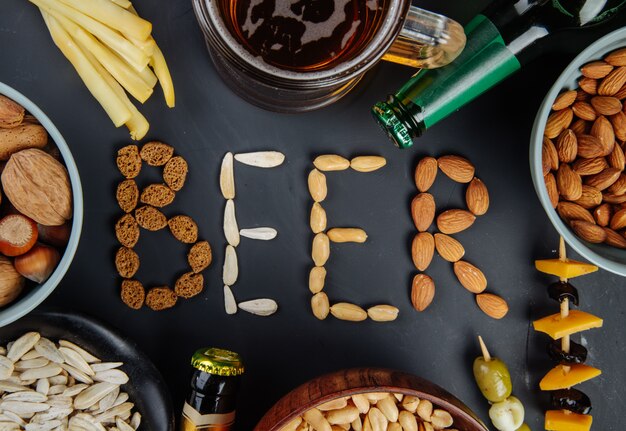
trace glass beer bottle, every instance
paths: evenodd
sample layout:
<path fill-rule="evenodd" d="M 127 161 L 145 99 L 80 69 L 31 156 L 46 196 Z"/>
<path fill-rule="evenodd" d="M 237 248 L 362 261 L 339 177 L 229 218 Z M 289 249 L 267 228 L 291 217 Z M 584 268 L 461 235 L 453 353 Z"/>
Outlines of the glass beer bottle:
<path fill-rule="evenodd" d="M 232 429 L 235 419 L 235 407 L 240 378 L 244 371 L 243 364 L 240 357 L 237 353 L 217 348 L 204 348 L 195 352 L 192 357 L 191 364 L 194 369 L 191 380 L 191 389 L 183 408 L 180 430 L 185 431 L 228 431 Z"/>
<path fill-rule="evenodd" d="M 421 136 L 425 130 L 432 126 L 518 70 L 543 48 L 549 36 L 566 30 L 576 32 L 596 26 L 621 13 L 626 0 L 497 0 L 465 27 L 467 42 L 464 52 L 451 64 L 441 69 L 419 71 L 395 95 L 390 95 L 387 101 L 378 103 L 371 109 L 375 119 L 396 145 L 401 148 L 411 147 L 413 138 Z"/>

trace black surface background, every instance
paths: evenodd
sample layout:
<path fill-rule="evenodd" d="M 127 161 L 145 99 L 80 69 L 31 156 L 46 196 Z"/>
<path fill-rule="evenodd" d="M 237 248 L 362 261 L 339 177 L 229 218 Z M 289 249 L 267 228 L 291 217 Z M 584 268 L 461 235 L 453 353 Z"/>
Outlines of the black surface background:
<path fill-rule="evenodd" d="M 83 311 L 107 321 L 138 342 L 164 374 L 178 409 L 188 388 L 189 357 L 196 348 L 215 344 L 241 352 L 248 366 L 241 394 L 237 430 L 250 430 L 268 408 L 287 391 L 314 376 L 346 367 L 381 366 L 408 371 L 434 381 L 461 398 L 486 421 L 488 405 L 474 385 L 470 364 L 478 352 L 474 335 L 482 333 L 493 353 L 508 362 L 514 381 L 514 393 L 525 402 L 528 422 L 534 430 L 542 429 L 542 413 L 547 397 L 538 391 L 538 381 L 551 365 L 543 351 L 547 338 L 530 330 L 530 320 L 556 311 L 556 305 L 547 298 L 545 287 L 550 280 L 533 270 L 533 259 L 554 255 L 558 238 L 535 196 L 528 168 L 528 140 L 536 110 L 555 77 L 582 46 L 571 43 L 563 45 L 569 52 L 544 55 L 498 88 L 429 131 L 411 151 L 397 151 L 371 121 L 368 107 L 399 87 L 413 71 L 390 63 L 377 65 L 352 94 L 332 106 L 310 114 L 284 115 L 259 110 L 236 97 L 220 80 L 212 67 L 188 0 L 134 2 L 142 15 L 154 23 L 154 35 L 166 56 L 176 85 L 177 107 L 167 110 L 159 90 L 141 109 L 152 124 L 148 137 L 171 143 L 191 164 L 188 182 L 166 214 L 188 213 L 199 223 L 201 236 L 212 242 L 216 260 L 205 274 L 207 289 L 199 296 L 163 313 L 130 310 L 118 299 L 119 280 L 112 261 L 117 246 L 112 226 L 121 213 L 114 200 L 114 187 L 121 178 L 113 162 L 116 149 L 130 141 L 124 128 L 116 130 L 52 42 L 37 9 L 25 0 L 2 0 L 0 12 L 0 80 L 25 93 L 51 117 L 71 147 L 83 180 L 85 211 L 83 233 L 76 258 L 62 283 L 45 304 Z M 436 280 L 437 292 L 433 305 L 422 315 L 412 310 L 407 294 L 414 271 L 408 251 L 414 229 L 407 209 L 415 190 L 411 173 L 420 156 L 456 153 L 469 157 L 490 189 L 492 204 L 489 213 L 458 237 L 466 247 L 466 258 L 485 270 L 491 290 L 506 297 L 512 309 L 505 321 L 493 321 L 480 312 L 471 297 L 456 281 L 450 265 L 437 257 L 428 272 Z M 366 245 L 332 245 L 327 292 L 333 301 L 348 300 L 361 304 L 392 303 L 401 309 L 399 320 L 390 324 L 315 321 L 309 310 L 310 295 L 306 286 L 311 235 L 308 228 L 309 199 L 305 179 L 315 155 L 331 151 L 347 156 L 374 153 L 386 156 L 389 165 L 374 174 L 329 173 L 330 194 L 326 204 L 331 226 L 361 226 L 370 234 Z M 605 328 L 584 334 L 590 349 L 590 362 L 603 370 L 602 377 L 581 386 L 595 402 L 595 430 L 621 430 L 626 381 L 623 302 L 626 296 L 621 278 L 603 271 L 576 281 L 582 293 L 582 308 L 605 318 Z M 281 304 L 277 316 L 262 319 L 243 312 L 228 317 L 223 310 L 221 271 L 225 242 L 221 228 L 223 201 L 218 188 L 218 172 L 223 153 L 275 149 L 287 154 L 286 164 L 270 171 L 236 165 L 237 211 L 240 227 L 270 225 L 279 229 L 279 237 L 271 243 L 243 240 L 238 250 L 242 275 L 233 290 L 239 301 L 259 297 L 273 297 Z M 171 283 L 185 267 L 185 249 L 166 233 L 143 234 L 138 247 L 143 263 L 138 277 L 147 284 Z M 488 2 L 421 2 L 417 4 L 445 13 L 465 23 Z M 462 205 L 463 188 L 440 176 L 433 190 L 439 210 Z M 158 179 L 158 170 L 141 175 L 144 183 Z"/>

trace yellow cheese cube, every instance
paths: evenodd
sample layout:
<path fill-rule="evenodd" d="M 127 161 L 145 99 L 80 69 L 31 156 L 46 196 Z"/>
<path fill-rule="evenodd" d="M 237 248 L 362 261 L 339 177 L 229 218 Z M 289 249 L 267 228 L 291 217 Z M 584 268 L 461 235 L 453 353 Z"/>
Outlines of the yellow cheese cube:
<path fill-rule="evenodd" d="M 542 332 L 547 334 L 556 340 L 562 338 L 567 335 L 571 335 L 589 329 L 602 327 L 603 323 L 603 319 L 579 310 L 570 310 L 568 316 L 564 318 L 559 313 L 542 318 L 533 322 L 533 326 L 536 331 Z"/>
<path fill-rule="evenodd" d="M 540 382 L 540 389 L 544 391 L 550 391 L 570 388 L 583 382 L 595 378 L 601 374 L 601 370 L 584 364 L 575 364 L 567 366 L 569 368 L 568 372 L 565 365 L 558 365 L 548 372 Z"/>
<path fill-rule="evenodd" d="M 535 260 L 535 266 L 538 271 L 548 274 L 554 275 L 558 277 L 568 279 L 591 273 L 598 270 L 597 266 L 587 263 L 566 259 L 564 260 L 554 259 Z"/>
<path fill-rule="evenodd" d="M 546 412 L 545 419 L 545 429 L 551 431 L 590 431 L 593 419 L 591 415 L 582 415 L 564 410 L 560 411 L 551 410 Z"/>

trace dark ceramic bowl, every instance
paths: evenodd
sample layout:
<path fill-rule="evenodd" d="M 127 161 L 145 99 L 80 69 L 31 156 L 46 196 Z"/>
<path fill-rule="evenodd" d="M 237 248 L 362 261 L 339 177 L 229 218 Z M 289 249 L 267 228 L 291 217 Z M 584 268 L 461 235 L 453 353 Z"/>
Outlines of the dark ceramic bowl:
<path fill-rule="evenodd" d="M 452 415 L 454 422 L 453 428 L 463 431 L 488 431 L 488 429 L 472 411 L 454 396 L 435 384 L 413 375 L 401 372 L 382 369 L 368 368 L 359 368 L 341 371 L 315 378 L 295 389 L 278 401 L 265 415 L 257 425 L 254 431 L 277 431 L 307 410 L 334 399 L 363 393 L 380 392 L 398 393 L 413 396 L 430 401 L 437 407 L 446 410 Z"/>
<path fill-rule="evenodd" d="M 142 416 L 140 431 L 174 431 L 174 414 L 168 388 L 159 372 L 148 357 L 140 351 L 136 344 L 100 322 L 84 314 L 50 311 L 32 313 L 13 323 L 0 329 L 0 344 L 4 345 L 29 331 L 37 331 L 43 336 L 56 342 L 60 339 L 65 339 L 82 347 L 104 361 L 119 361 L 125 364 L 120 368 L 129 375 L 130 381 L 121 388 L 129 394 L 129 401 L 135 403 L 135 408 Z"/>

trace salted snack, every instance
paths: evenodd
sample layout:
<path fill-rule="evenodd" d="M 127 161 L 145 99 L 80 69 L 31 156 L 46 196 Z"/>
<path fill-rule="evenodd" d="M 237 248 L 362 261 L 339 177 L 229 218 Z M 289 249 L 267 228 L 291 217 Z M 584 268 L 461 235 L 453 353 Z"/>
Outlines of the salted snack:
<path fill-rule="evenodd" d="M 330 315 L 337 319 L 345 321 L 358 322 L 369 319 L 375 322 L 388 322 L 396 320 L 400 310 L 393 306 L 385 304 L 374 305 L 366 310 L 358 305 L 347 302 L 342 302 L 331 304 L 327 293 L 323 292 L 327 273 L 325 266 L 330 257 L 330 243 L 366 243 L 368 236 L 364 229 L 349 227 L 337 227 L 329 228 L 327 214 L 321 203 L 326 199 L 328 193 L 327 178 L 323 172 L 343 171 L 349 168 L 355 171 L 366 173 L 376 171 L 386 165 L 386 159 L 379 156 L 357 156 L 350 160 L 335 154 L 324 154 L 316 157 L 313 162 L 315 168 L 309 173 L 308 180 L 309 193 L 313 201 L 309 220 L 311 229 L 314 234 L 311 249 L 311 255 L 314 265 L 309 274 L 309 289 L 313 295 L 310 302 L 312 313 L 319 320 L 324 320 Z"/>
<path fill-rule="evenodd" d="M 140 149 L 135 145 L 126 146 L 118 151 L 117 164 L 120 171 L 126 178 L 117 187 L 116 197 L 121 209 L 126 213 L 117 222 L 115 228 L 116 236 L 122 247 L 116 252 L 115 263 L 119 275 L 123 278 L 120 295 L 122 302 L 132 309 L 140 309 L 145 304 L 151 309 L 157 311 L 169 309 L 176 304 L 179 297 L 187 299 L 200 294 L 204 287 L 204 277 L 200 273 L 210 265 L 212 258 L 210 244 L 206 241 L 198 241 L 198 226 L 190 216 L 180 215 L 168 218 L 159 208 L 169 205 L 174 199 L 175 191 L 179 191 L 184 184 L 187 174 L 187 163 L 182 157 L 174 155 L 174 149 L 170 145 L 157 141 L 147 143 Z M 174 289 L 164 286 L 151 288 L 147 293 L 140 281 L 134 279 L 140 266 L 140 257 L 133 249 L 139 240 L 141 228 L 147 231 L 157 231 L 169 226 L 170 233 L 178 240 L 191 246 L 186 257 L 192 272 L 185 272 L 175 281 Z M 134 179 L 141 171 L 144 160 L 149 165 L 163 167 L 163 178 L 166 184 L 150 184 L 140 192 Z M 144 204 L 137 208 L 138 199 Z"/>
<path fill-rule="evenodd" d="M 67 340 L 52 341 L 35 332 L 28 332 L 0 349 L 4 352 L 0 357 L 0 386 L 4 391 L 0 416 L 0 423 L 3 430 L 47 430 L 58 429 L 81 430 L 137 430 L 141 422 L 141 414 L 135 410 L 135 405 L 124 390 L 124 385 L 131 384 L 129 376 L 123 371 L 124 362 L 104 362 L 81 347 Z"/>
<path fill-rule="evenodd" d="M 335 399 L 313 407 L 281 428 L 280 431 L 297 431 L 304 430 L 323 431 L 327 430 L 366 431 L 426 431 L 441 430 L 456 431 L 452 415 L 444 409 L 432 404 L 430 401 L 413 396 L 398 393 L 378 392 L 370 392 Z"/>
<path fill-rule="evenodd" d="M 523 405 L 519 399 L 511 395 L 512 393 L 512 384 L 509 370 L 505 363 L 499 359 L 491 356 L 482 338 L 479 335 L 479 341 L 482 352 L 482 356 L 477 357 L 473 364 L 473 372 L 475 380 L 484 397 L 492 404 L 489 411 L 490 418 L 494 426 L 500 431 L 519 431 L 529 428 L 524 422 L 525 411 Z"/>
<path fill-rule="evenodd" d="M 548 355 L 557 364 L 540 380 L 540 390 L 550 391 L 552 410 L 547 411 L 545 417 L 545 429 L 552 431 L 589 431 L 592 425 L 591 402 L 587 395 L 572 387 L 601 375 L 601 370 L 585 364 L 587 357 L 587 348 L 571 340 L 571 335 L 594 328 L 602 327 L 602 319 L 591 314 L 576 310 L 569 310 L 572 305 L 579 306 L 579 291 L 570 283 L 569 279 L 597 271 L 597 267 L 586 263 L 569 260 L 566 255 L 565 243 L 561 236 L 558 259 L 537 260 L 534 265 L 541 272 L 559 277 L 559 281 L 550 285 L 548 289 L 549 296 L 560 303 L 560 312 L 535 321 L 533 325 L 535 330 L 549 335 L 552 339 L 548 346 Z"/>

